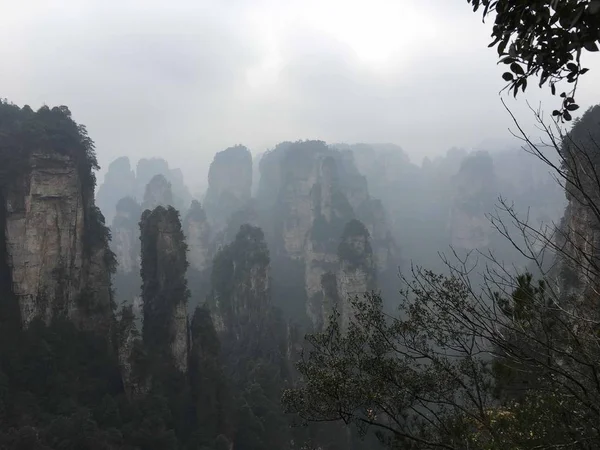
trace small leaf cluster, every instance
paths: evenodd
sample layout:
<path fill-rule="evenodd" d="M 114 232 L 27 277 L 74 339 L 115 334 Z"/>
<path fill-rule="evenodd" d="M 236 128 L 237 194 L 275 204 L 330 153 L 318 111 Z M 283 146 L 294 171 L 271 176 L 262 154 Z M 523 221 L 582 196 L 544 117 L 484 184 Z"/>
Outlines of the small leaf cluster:
<path fill-rule="evenodd" d="M 600 0 L 467 0 L 475 12 L 483 7 L 483 19 L 495 12 L 494 23 L 489 47 L 496 47 L 501 63 L 508 65 L 509 70 L 503 73 L 502 78 L 509 83 L 507 87 L 516 97 L 519 91 L 525 92 L 527 85 L 527 80 L 532 77 L 539 77 L 539 87 L 547 83 L 555 96 L 557 83 L 564 81 L 572 85 L 570 92 L 561 96 L 565 99 L 574 97 L 579 77 L 589 71 L 581 65 L 581 56 L 583 51 L 598 52 L 600 39 Z M 554 111 L 554 115 L 565 121 L 571 120 L 571 112 L 577 109 L 574 101 L 567 102 L 563 101 L 561 108 Z"/>

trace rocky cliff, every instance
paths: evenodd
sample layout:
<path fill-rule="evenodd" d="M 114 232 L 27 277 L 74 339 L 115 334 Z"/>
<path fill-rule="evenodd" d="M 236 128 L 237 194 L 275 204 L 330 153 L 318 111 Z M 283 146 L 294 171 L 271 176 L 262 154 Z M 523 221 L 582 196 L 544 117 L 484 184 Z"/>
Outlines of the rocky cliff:
<path fill-rule="evenodd" d="M 261 223 L 265 230 L 274 261 L 273 269 L 275 299 L 285 299 L 286 303 L 277 305 L 298 320 L 304 316 L 313 327 L 319 328 L 325 319 L 321 316 L 323 291 L 320 279 L 328 272 L 337 272 L 340 262 L 337 250 L 346 225 L 353 219 L 360 219 L 366 224 L 374 239 L 370 244 L 376 249 L 374 259 L 378 271 L 393 280 L 397 280 L 398 250 L 389 228 L 388 219 L 380 202 L 370 197 L 366 180 L 356 169 L 352 153 L 347 150 L 342 151 L 329 147 L 320 141 L 283 143 L 261 157 L 261 175 L 257 201 L 261 216 Z"/>
<path fill-rule="evenodd" d="M 346 224 L 336 254 L 336 258 L 332 260 L 326 269 L 322 269 L 318 274 L 319 279 L 314 281 L 319 288 L 314 288 L 308 302 L 309 312 L 313 327 L 317 330 L 322 330 L 327 324 L 328 318 L 335 309 L 340 315 L 340 326 L 342 330 L 346 330 L 351 316 L 351 307 L 350 303 L 352 299 L 376 288 L 377 270 L 368 230 L 360 221 L 353 219 Z"/>
<path fill-rule="evenodd" d="M 472 250 L 477 249 L 483 249 L 490 245 L 490 237 L 493 231 L 492 225 L 486 215 L 494 212 L 494 205 L 499 194 L 499 188 L 491 156 L 486 152 L 478 152 L 466 157 L 453 180 L 454 188 L 454 198 L 451 206 L 449 223 L 452 246 L 458 249 Z"/>
<path fill-rule="evenodd" d="M 592 314 L 597 314 L 598 309 L 596 297 L 600 284 L 600 187 L 598 175 L 600 164 L 599 152 L 600 148 L 600 104 L 589 109 L 575 124 L 563 141 L 561 152 L 565 160 L 563 167 L 568 178 L 565 187 L 568 203 L 557 234 L 557 268 L 555 273 L 563 300 L 591 301 Z"/>
<path fill-rule="evenodd" d="M 186 237 L 186 241 L 188 245 L 188 258 L 190 263 L 187 275 L 190 292 L 189 312 L 193 313 L 196 307 L 204 302 L 209 291 L 210 281 L 210 273 L 212 266 L 212 261 L 215 251 L 215 240 L 204 210 L 198 201 L 194 200 L 191 205 L 185 217 L 183 224 L 183 231 Z"/>
<path fill-rule="evenodd" d="M 139 271 L 140 261 L 139 228 L 139 221 L 141 217 L 142 208 L 132 197 L 126 197 L 117 202 L 115 217 L 112 223 L 111 230 L 112 238 L 111 247 L 116 256 L 118 272 L 127 273 L 135 271 Z"/>
<path fill-rule="evenodd" d="M 368 230 L 359 220 L 353 220 L 346 225 L 338 249 L 338 254 L 340 265 L 336 275 L 339 303 L 339 311 L 341 315 L 341 329 L 346 330 L 352 314 L 350 300 L 376 288 L 376 267 Z"/>
<path fill-rule="evenodd" d="M 147 184 L 157 175 L 162 175 L 171 185 L 173 200 L 173 206 L 182 212 L 190 204 L 192 197 L 187 186 L 185 185 L 182 171 L 178 168 L 170 168 L 168 162 L 161 158 L 141 158 L 136 165 L 136 199 L 141 200 L 144 196 Z M 131 195 L 129 192 L 125 195 Z"/>
<path fill-rule="evenodd" d="M 142 314 L 140 292 L 141 281 L 140 274 L 140 236 L 139 221 L 141 217 L 141 207 L 132 197 L 126 197 L 117 202 L 116 213 L 111 228 L 112 239 L 111 247 L 116 256 L 117 266 L 113 279 L 114 294 L 117 304 L 132 305 L 135 316 L 140 324 Z"/>
<path fill-rule="evenodd" d="M 142 206 L 142 210 L 153 209 L 159 206 L 167 207 L 168 206 L 173 206 L 173 196 L 171 183 L 161 174 L 158 174 L 153 177 L 146 186 Z"/>
<path fill-rule="evenodd" d="M 210 226 L 203 208 L 199 202 L 195 200 L 191 204 L 190 208 L 184 220 L 183 227 L 189 250 L 189 257 L 190 266 L 201 272 L 207 269 L 211 261 L 212 256 L 211 247 L 211 239 L 212 235 Z"/>
<path fill-rule="evenodd" d="M 215 156 L 209 168 L 208 181 L 208 187 L 204 202 L 205 209 L 210 222 L 215 230 L 223 229 L 231 215 L 245 206 L 250 199 L 252 186 L 252 156 L 246 147 L 238 145 L 219 152 Z"/>
<path fill-rule="evenodd" d="M 187 305 L 189 294 L 186 281 L 187 259 L 187 246 L 185 242 L 178 213 L 174 208 L 159 206 L 153 210 L 144 211 L 140 224 L 141 248 L 141 268 L 143 311 L 144 320 L 143 327 L 143 337 L 144 345 L 152 355 L 152 357 L 170 361 L 182 372 L 186 372 L 188 364 L 188 338 Z"/>
<path fill-rule="evenodd" d="M 68 317 L 80 327 L 108 335 L 112 319 L 112 301 L 110 275 L 114 265 L 114 256 L 108 247 L 109 233 L 101 213 L 95 205 L 93 196 L 95 180 L 92 170 L 96 167 L 92 144 L 82 128 L 73 122 L 67 107 L 50 108 L 45 107 L 34 113 L 27 106 L 22 109 L 12 105 L 0 104 L 2 112 L 12 111 L 12 120 L 4 116 L 0 122 L 2 144 L 0 152 L 0 201 L 2 234 L 5 239 L 5 248 L 0 257 L 4 260 L 6 273 L 19 306 L 21 322 L 26 326 L 36 317 L 48 322 L 55 317 Z M 16 151 L 12 146 L 19 144 L 20 150 Z"/>
<path fill-rule="evenodd" d="M 182 212 L 186 210 L 193 198 L 184 182 L 182 170 L 175 168 L 170 168 L 168 162 L 160 158 L 140 159 L 137 163 L 135 171 L 131 167 L 129 157 L 122 156 L 111 162 L 97 193 L 97 204 L 107 219 L 107 223 L 111 223 L 114 217 L 116 204 L 123 198 L 130 197 L 139 203 L 143 202 L 147 185 L 155 175 L 161 175 L 171 184 L 172 198 L 171 204 Z"/>
<path fill-rule="evenodd" d="M 213 314 L 213 318 L 217 332 L 227 335 L 226 339 L 236 341 L 243 340 L 246 332 L 250 329 L 260 328 L 271 306 L 270 277 L 270 265 L 269 254 L 262 230 L 248 225 L 243 225 L 240 229 L 234 242 L 222 249 L 215 257 L 211 278 L 212 290 L 209 303 Z"/>
<path fill-rule="evenodd" d="M 98 188 L 97 197 L 97 204 L 105 216 L 107 223 L 112 223 L 115 212 L 115 206 L 123 197 L 135 195 L 136 185 L 136 176 L 134 172 L 131 168 L 129 157 L 119 157 L 110 163 L 102 185 Z"/>

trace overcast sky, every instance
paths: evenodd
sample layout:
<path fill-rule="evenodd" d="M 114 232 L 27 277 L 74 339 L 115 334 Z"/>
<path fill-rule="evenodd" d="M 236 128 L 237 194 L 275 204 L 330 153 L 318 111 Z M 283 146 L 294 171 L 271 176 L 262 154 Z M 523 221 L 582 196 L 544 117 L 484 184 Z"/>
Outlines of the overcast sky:
<path fill-rule="evenodd" d="M 494 49 L 487 49 L 492 24 L 484 24 L 464 0 L 111 0 L 0 0 L 0 96 L 20 105 L 65 104 L 72 110 L 75 120 L 86 125 L 96 144 L 100 163 L 105 167 L 116 157 L 127 153 L 134 161 L 141 157 L 161 156 L 183 169 L 191 186 L 201 185 L 214 152 L 241 142 L 257 154 L 283 140 L 320 139 L 330 142 L 392 142 L 401 145 L 414 161 L 420 163 L 423 157 L 442 153 L 452 146 L 472 147 L 482 141 L 508 138 L 509 120 L 497 94 L 503 85 Z M 600 83 L 593 82 L 600 72 L 600 57 L 587 55 L 584 65 L 593 69 L 581 84 L 578 99 L 583 108 L 600 102 Z M 534 88 L 526 97 L 535 104 L 542 101 L 545 111 L 557 106 L 556 99 Z M 508 103 L 525 123 L 530 120 L 523 97 Z"/>

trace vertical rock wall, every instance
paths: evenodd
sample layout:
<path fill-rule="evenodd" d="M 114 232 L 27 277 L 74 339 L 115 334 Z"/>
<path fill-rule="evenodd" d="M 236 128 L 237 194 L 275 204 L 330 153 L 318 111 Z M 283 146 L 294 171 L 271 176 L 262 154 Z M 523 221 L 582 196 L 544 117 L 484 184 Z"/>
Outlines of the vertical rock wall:
<path fill-rule="evenodd" d="M 26 327 L 36 316 L 47 322 L 59 315 L 70 318 L 82 327 L 107 332 L 110 327 L 112 311 L 110 277 L 112 257 L 108 248 L 108 236 L 101 213 L 94 205 L 90 187 L 83 186 L 81 175 L 76 163 L 71 157 L 55 152 L 35 152 L 30 155 L 26 168 L 3 190 L 6 246 L 8 264 L 10 268 L 13 291 L 18 300 L 22 322 Z"/>
<path fill-rule="evenodd" d="M 143 333 L 144 344 L 153 357 L 170 359 L 176 368 L 183 372 L 187 371 L 188 357 L 188 341 L 187 302 L 189 295 L 186 279 L 187 261 L 187 246 L 184 239 L 178 212 L 173 207 L 165 208 L 160 206 L 152 210 L 144 211 L 140 224 L 141 246 L 141 267 L 143 310 L 144 314 Z"/>

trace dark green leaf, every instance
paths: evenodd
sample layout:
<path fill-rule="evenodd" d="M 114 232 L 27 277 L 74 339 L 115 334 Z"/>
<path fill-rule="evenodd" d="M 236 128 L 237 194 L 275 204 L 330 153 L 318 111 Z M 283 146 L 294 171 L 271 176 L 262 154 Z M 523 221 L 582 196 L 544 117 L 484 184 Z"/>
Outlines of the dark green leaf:
<path fill-rule="evenodd" d="M 556 93 L 556 88 L 554 83 L 551 83 L 550 88 L 551 86 L 551 91 L 552 95 L 555 95 Z"/>
<path fill-rule="evenodd" d="M 571 72 L 577 72 L 578 70 L 578 66 L 574 63 L 569 63 L 568 62 L 567 67 Z"/>
<path fill-rule="evenodd" d="M 580 108 L 579 107 L 577 104 L 571 104 L 566 107 L 566 109 L 569 111 L 574 111 Z"/>
<path fill-rule="evenodd" d="M 588 72 L 589 70 L 588 68 L 584 68 L 580 70 L 579 73 L 581 75 L 582 75 Z"/>
<path fill-rule="evenodd" d="M 494 47 L 499 41 L 500 43 L 501 37 L 496 37 L 496 39 L 488 45 L 488 48 Z"/>
<path fill-rule="evenodd" d="M 524 75 L 524 71 L 523 68 L 517 63 L 515 62 L 511 64 L 510 69 L 515 73 L 519 75 Z"/>
<path fill-rule="evenodd" d="M 508 38 L 505 38 L 499 45 L 497 51 L 498 49 L 498 54 L 501 55 L 503 54 L 507 44 L 508 44 Z"/>
<path fill-rule="evenodd" d="M 594 42 L 585 42 L 584 45 L 583 45 L 586 50 L 592 52 L 596 52 L 599 50 L 597 44 Z"/>
<path fill-rule="evenodd" d="M 555 109 L 552 113 L 553 116 L 558 116 L 560 115 L 560 111 L 556 110 Z"/>
<path fill-rule="evenodd" d="M 566 111 L 563 113 L 563 117 L 566 121 L 570 121 L 572 118 L 572 117 L 568 111 Z"/>
<path fill-rule="evenodd" d="M 502 78 L 506 81 L 512 81 L 514 78 L 513 74 L 512 74 L 509 72 L 505 72 L 502 76 Z"/>
<path fill-rule="evenodd" d="M 580 20 L 585 10 L 585 5 L 581 5 L 578 9 L 576 14 L 571 23 L 570 28 L 571 28 L 575 27 Z"/>

